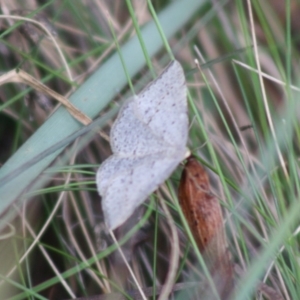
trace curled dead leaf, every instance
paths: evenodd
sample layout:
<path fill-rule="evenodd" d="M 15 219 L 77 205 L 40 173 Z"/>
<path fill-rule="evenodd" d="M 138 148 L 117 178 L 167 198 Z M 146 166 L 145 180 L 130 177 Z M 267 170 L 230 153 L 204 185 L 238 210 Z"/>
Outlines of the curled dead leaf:
<path fill-rule="evenodd" d="M 221 299 L 227 299 L 233 288 L 233 268 L 229 251 L 228 253 L 225 231 L 224 231 L 222 211 L 219 201 L 210 191 L 210 185 L 208 176 L 205 170 L 194 156 L 188 157 L 188 159 L 182 174 L 179 189 L 179 199 L 181 207 L 199 249 L 204 258 L 213 278 Z"/>

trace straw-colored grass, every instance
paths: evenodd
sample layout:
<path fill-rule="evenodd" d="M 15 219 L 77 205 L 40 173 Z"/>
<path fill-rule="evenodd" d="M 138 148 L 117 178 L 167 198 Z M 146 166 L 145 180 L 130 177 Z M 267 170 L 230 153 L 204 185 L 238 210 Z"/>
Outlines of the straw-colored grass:
<path fill-rule="evenodd" d="M 43 1 L 1 1 L 0 61 L 2 74 L 21 69 L 52 90 L 71 101 L 83 114 L 96 121 L 85 127 L 62 106 L 54 111 L 56 100 L 19 81 L 7 83 L 0 77 L 0 187 L 1 236 L 0 299 L 72 299 L 112 293 L 112 300 L 123 294 L 126 299 L 212 299 L 215 290 L 206 263 L 199 252 L 183 217 L 176 197 L 182 166 L 137 210 L 130 220 L 115 231 L 117 241 L 112 239 L 103 222 L 100 197 L 96 191 L 95 172 L 99 166 L 111 153 L 107 137 L 115 115 L 123 101 L 133 93 L 137 93 L 158 74 L 174 56 L 183 66 L 189 91 L 189 113 L 190 123 L 188 147 L 206 167 L 210 175 L 212 190 L 222 205 L 229 250 L 234 264 L 236 292 L 231 299 L 298 299 L 300 294 L 299 241 L 298 234 L 300 204 L 299 197 L 299 72 L 298 41 L 300 5 L 295 1 L 216 1 L 212 0 L 158 1 Z M 120 253 L 119 244 L 125 257 Z"/>

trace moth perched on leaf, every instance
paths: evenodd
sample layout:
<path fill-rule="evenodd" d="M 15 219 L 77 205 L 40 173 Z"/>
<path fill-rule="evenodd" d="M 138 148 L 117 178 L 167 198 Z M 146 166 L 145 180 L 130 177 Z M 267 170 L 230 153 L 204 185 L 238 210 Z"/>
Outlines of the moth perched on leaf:
<path fill-rule="evenodd" d="M 202 253 L 209 268 L 217 289 L 222 300 L 227 298 L 233 288 L 233 269 L 230 254 L 227 249 L 226 237 L 223 225 L 223 219 L 221 207 L 218 200 L 210 191 L 210 186 L 208 176 L 205 170 L 194 156 L 188 157 L 188 159 L 183 171 L 179 188 L 179 199 L 181 207 L 196 242 L 201 253 Z"/>

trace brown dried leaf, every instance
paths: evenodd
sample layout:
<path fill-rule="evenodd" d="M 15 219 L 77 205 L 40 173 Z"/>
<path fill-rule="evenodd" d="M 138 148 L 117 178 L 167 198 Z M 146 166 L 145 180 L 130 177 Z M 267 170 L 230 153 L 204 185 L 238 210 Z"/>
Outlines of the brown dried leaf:
<path fill-rule="evenodd" d="M 226 299 L 233 288 L 233 268 L 230 255 L 227 249 L 226 237 L 223 225 L 223 219 L 221 207 L 218 200 L 210 191 L 209 179 L 205 170 L 198 161 L 194 157 L 190 157 L 187 162 L 183 171 L 179 188 L 179 196 L 180 204 L 195 240 L 201 253 L 205 259 L 220 295 L 221 299 Z"/>

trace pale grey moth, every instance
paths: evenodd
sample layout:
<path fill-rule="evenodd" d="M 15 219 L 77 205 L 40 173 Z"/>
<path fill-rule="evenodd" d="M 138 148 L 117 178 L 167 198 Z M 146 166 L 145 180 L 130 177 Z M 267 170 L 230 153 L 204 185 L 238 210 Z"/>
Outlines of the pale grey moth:
<path fill-rule="evenodd" d="M 111 129 L 110 136 L 111 149 L 113 154 L 101 165 L 97 173 L 96 180 L 99 194 L 102 198 L 102 207 L 106 225 L 112 230 L 118 227 L 129 218 L 135 209 L 139 205 L 166 180 L 185 157 L 187 152 L 186 146 L 188 137 L 187 89 L 183 70 L 179 62 L 174 59 L 165 69 L 158 78 L 151 83 L 137 95 L 127 100 L 121 109 Z"/>

